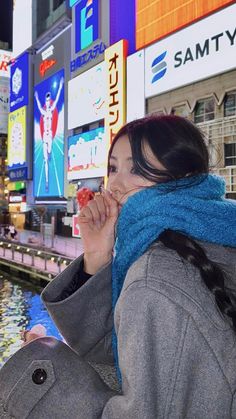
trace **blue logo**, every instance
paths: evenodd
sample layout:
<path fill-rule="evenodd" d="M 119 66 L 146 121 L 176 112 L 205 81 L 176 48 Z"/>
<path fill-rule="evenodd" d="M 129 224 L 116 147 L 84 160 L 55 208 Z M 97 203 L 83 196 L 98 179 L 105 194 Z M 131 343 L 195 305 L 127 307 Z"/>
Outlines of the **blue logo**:
<path fill-rule="evenodd" d="M 28 78 L 29 54 L 25 53 L 15 60 L 14 64 L 11 65 L 10 74 L 11 72 L 10 93 L 10 113 L 28 104 Z"/>
<path fill-rule="evenodd" d="M 98 0 L 83 0 L 75 6 L 75 51 L 76 53 L 83 49 L 87 48 L 91 44 L 98 38 Z"/>
<path fill-rule="evenodd" d="M 159 80 L 160 79 L 164 76 L 167 70 L 167 65 L 166 61 L 163 61 L 167 53 L 167 50 L 160 55 L 158 56 L 153 60 L 151 68 L 152 68 L 152 72 L 154 75 L 154 77 L 152 79 L 152 84 Z"/>

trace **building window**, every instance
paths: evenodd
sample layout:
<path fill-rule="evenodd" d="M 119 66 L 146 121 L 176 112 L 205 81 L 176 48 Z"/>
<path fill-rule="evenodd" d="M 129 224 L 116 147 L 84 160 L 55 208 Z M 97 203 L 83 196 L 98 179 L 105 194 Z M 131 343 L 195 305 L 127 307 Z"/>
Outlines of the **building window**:
<path fill-rule="evenodd" d="M 174 115 L 181 116 L 187 118 L 189 117 L 189 113 L 186 105 L 178 105 L 180 106 L 176 106 L 171 109 L 171 114 Z"/>
<path fill-rule="evenodd" d="M 224 144 L 224 148 L 225 162 L 225 166 L 235 166 L 236 164 L 236 143 L 231 143 L 227 144 Z"/>
<path fill-rule="evenodd" d="M 227 94 L 224 101 L 224 116 L 227 117 L 236 115 L 236 92 L 232 92 L 232 93 Z"/>
<path fill-rule="evenodd" d="M 64 3 L 65 0 L 53 0 L 53 11 L 57 9 L 62 3 Z"/>
<path fill-rule="evenodd" d="M 196 123 L 200 123 L 209 121 L 214 119 L 215 117 L 215 105 L 213 97 L 208 99 L 198 101 L 195 108 L 194 117 L 194 122 Z"/>

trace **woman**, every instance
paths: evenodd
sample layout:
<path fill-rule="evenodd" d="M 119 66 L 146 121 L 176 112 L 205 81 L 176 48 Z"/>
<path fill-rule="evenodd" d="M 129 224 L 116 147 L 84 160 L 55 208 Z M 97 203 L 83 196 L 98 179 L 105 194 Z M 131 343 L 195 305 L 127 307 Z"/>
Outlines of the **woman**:
<path fill-rule="evenodd" d="M 0 393 L 6 411 L 10 403 L 10 413 L 20 419 L 19 412 L 28 418 L 72 418 L 147 419 L 162 418 L 221 419 L 236 417 L 236 310 L 234 285 L 236 261 L 236 202 L 224 199 L 225 187 L 223 180 L 208 173 L 208 152 L 202 135 L 196 127 L 186 119 L 174 116 L 153 116 L 129 123 L 118 132 L 110 149 L 107 191 L 96 197 L 81 210 L 79 220 L 85 252 L 43 290 L 42 299 L 66 341 L 75 352 L 63 343 L 47 337 L 37 339 L 28 332 L 25 339 L 28 343 L 10 359 L 0 373 L 0 383 L 4 388 Z M 101 379 L 90 363 L 115 365 L 120 391 L 111 390 Z M 43 384 L 37 393 L 36 381 Z"/>

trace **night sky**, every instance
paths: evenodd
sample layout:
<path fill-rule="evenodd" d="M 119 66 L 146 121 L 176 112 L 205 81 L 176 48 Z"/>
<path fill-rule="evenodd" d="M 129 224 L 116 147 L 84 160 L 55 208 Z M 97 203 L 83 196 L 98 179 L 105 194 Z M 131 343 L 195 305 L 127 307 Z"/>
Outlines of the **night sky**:
<path fill-rule="evenodd" d="M 13 0 L 0 0 L 0 40 L 4 42 L 8 42 L 9 43 L 9 47 L 11 50 L 12 46 L 12 18 L 13 4 Z"/>

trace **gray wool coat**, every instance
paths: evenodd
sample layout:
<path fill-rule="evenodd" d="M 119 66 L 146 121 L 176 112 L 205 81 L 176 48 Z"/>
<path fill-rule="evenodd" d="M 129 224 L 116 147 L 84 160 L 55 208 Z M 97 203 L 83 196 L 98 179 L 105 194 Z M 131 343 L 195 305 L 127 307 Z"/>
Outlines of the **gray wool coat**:
<path fill-rule="evenodd" d="M 40 338 L 28 344 L 11 357 L 0 372 L 0 418 L 31 419 L 152 419 L 156 418 L 175 419 L 181 418 L 194 419 L 223 419 L 236 418 L 236 334 L 216 306 L 213 295 L 204 285 L 197 269 L 184 262 L 175 252 L 158 243 L 152 247 L 130 267 L 115 311 L 115 326 L 118 339 L 119 360 L 122 377 L 122 391 L 115 391 L 114 381 L 111 388 L 101 379 L 94 366 L 98 364 L 112 365 L 111 335 L 113 320 L 111 308 L 111 265 L 107 265 L 64 301 L 56 301 L 62 290 L 68 287 L 81 262 L 82 256 L 76 260 L 43 290 L 42 299 L 67 343 L 60 342 L 51 337 Z M 205 244 L 205 248 L 210 258 L 218 262 L 225 271 L 228 279 L 227 286 L 235 288 L 236 272 L 236 250 L 215 245 Z"/>

